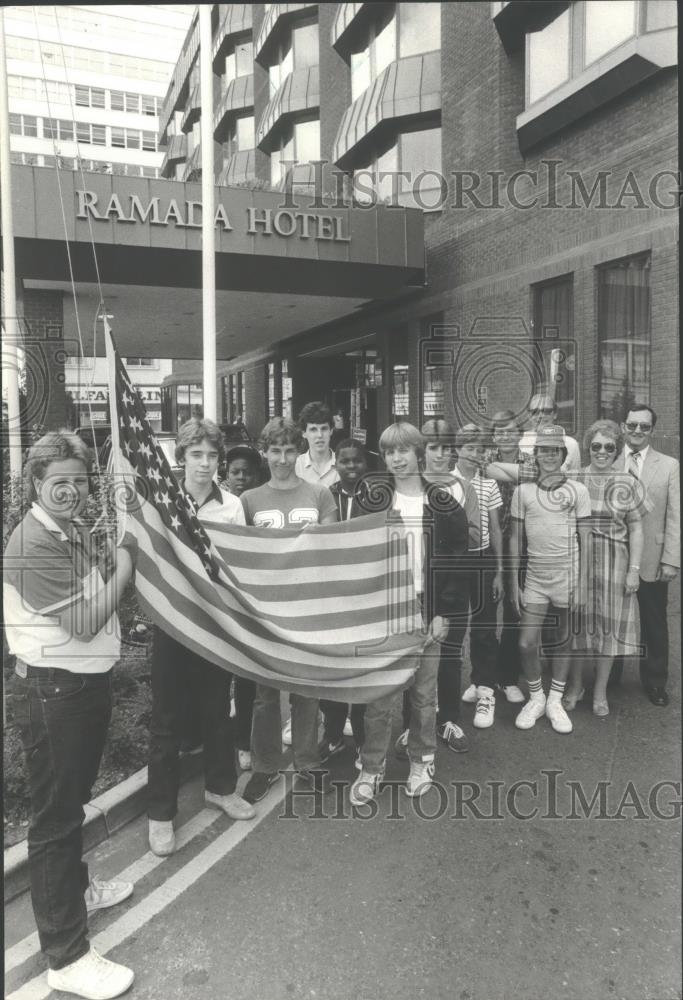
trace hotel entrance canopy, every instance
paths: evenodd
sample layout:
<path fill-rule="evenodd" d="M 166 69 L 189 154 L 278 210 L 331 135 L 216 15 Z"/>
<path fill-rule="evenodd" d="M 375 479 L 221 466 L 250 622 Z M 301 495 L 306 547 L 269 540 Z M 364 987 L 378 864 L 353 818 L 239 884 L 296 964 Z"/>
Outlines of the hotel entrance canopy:
<path fill-rule="evenodd" d="M 93 322 L 99 301 L 93 243 L 106 307 L 113 316 L 111 323 L 122 356 L 200 358 L 202 349 L 201 316 L 201 188 L 200 184 L 64 171 L 14 165 L 12 173 L 17 276 L 25 288 L 64 290 L 64 335 L 76 332 L 62 204 L 75 281 L 77 303 L 86 352 L 92 352 Z M 339 319 L 372 300 L 389 298 L 424 284 L 424 221 L 420 210 L 386 206 L 340 208 L 333 195 L 323 196 L 316 207 L 310 195 L 235 188 L 216 188 L 217 358 L 222 361 Z"/>

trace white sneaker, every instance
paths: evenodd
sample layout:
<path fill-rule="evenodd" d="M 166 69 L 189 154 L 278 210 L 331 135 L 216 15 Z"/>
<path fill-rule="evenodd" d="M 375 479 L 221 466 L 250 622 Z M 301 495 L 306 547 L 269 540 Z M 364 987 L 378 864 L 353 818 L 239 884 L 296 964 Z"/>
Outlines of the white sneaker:
<path fill-rule="evenodd" d="M 134 974 L 132 970 L 120 964 L 115 963 L 101 956 L 92 946 L 89 951 L 78 960 L 58 970 L 48 969 L 47 978 L 48 986 L 52 989 L 75 994 L 90 1000 L 109 1000 L 123 994 L 133 984 Z"/>
<path fill-rule="evenodd" d="M 525 697 L 521 689 L 516 685 L 500 686 L 506 700 L 510 703 L 522 703 L 525 701 Z"/>
<path fill-rule="evenodd" d="M 148 838 L 150 848 L 155 855 L 162 857 L 171 855 L 175 849 L 175 835 L 172 821 L 157 821 L 149 818 L 148 827 Z"/>
<path fill-rule="evenodd" d="M 539 698 L 531 698 L 524 706 L 515 719 L 515 727 L 525 730 L 533 727 L 538 719 L 544 715 L 546 708 L 546 700 L 545 695 Z"/>
<path fill-rule="evenodd" d="M 408 796 L 413 797 L 421 796 L 425 792 L 432 786 L 435 769 L 434 759 L 426 761 L 411 761 L 409 774 L 406 785 L 406 792 Z"/>
<path fill-rule="evenodd" d="M 347 717 L 343 729 L 343 735 L 347 737 L 353 737 L 353 730 L 351 722 L 351 718 Z"/>
<path fill-rule="evenodd" d="M 477 687 L 471 683 L 468 688 L 464 691 L 461 697 L 461 701 L 468 703 L 475 703 L 477 700 Z"/>
<path fill-rule="evenodd" d="M 378 793 L 380 784 L 384 777 L 384 773 L 370 774 L 362 769 L 361 772 L 351 787 L 350 791 L 349 800 L 351 805 L 358 806 L 364 805 L 376 797 Z"/>
<path fill-rule="evenodd" d="M 252 805 L 236 793 L 222 795 L 205 791 L 205 803 L 223 811 L 231 818 L 237 820 L 248 820 L 253 819 L 256 815 L 256 811 Z"/>
<path fill-rule="evenodd" d="M 284 746 L 292 746 L 292 728 L 291 717 L 285 725 L 282 731 L 282 742 Z"/>
<path fill-rule="evenodd" d="M 250 750 L 238 750 L 238 762 L 239 768 L 243 771 L 247 771 L 252 769 L 252 758 Z"/>
<path fill-rule="evenodd" d="M 483 686 L 476 689 L 478 696 L 473 723 L 475 728 L 488 728 L 493 725 L 495 712 L 495 698 L 493 689 Z"/>
<path fill-rule="evenodd" d="M 89 913 L 96 910 L 110 907 L 118 904 L 131 896 L 134 888 L 133 883 L 121 881 L 106 881 L 93 876 L 84 894 L 87 912 Z"/>
<path fill-rule="evenodd" d="M 573 729 L 573 725 L 562 704 L 559 699 L 553 700 L 548 699 L 545 710 L 545 714 L 550 721 L 553 729 L 557 732 L 563 734 L 571 733 Z"/>

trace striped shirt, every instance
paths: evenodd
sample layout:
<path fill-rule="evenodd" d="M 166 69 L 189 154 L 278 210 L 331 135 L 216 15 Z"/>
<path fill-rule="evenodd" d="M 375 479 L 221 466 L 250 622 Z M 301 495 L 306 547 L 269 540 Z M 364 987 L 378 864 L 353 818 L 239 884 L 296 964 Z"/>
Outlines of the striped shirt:
<path fill-rule="evenodd" d="M 481 477 L 478 472 L 471 480 L 470 484 L 476 494 L 479 508 L 480 527 L 480 538 L 479 545 L 474 547 L 470 544 L 470 551 L 482 551 L 488 549 L 490 545 L 490 534 L 489 530 L 490 512 L 499 508 L 504 504 L 497 484 L 495 480 Z M 463 483 L 466 490 L 467 481 L 456 465 L 452 474 Z"/>

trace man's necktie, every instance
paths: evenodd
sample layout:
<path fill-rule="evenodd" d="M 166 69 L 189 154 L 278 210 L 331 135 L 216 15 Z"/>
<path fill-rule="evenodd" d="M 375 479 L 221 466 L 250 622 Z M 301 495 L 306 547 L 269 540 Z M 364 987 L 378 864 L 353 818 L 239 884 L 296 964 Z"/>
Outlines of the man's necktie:
<path fill-rule="evenodd" d="M 628 463 L 628 472 L 635 478 L 639 480 L 640 476 L 640 454 L 637 452 L 630 452 Z"/>

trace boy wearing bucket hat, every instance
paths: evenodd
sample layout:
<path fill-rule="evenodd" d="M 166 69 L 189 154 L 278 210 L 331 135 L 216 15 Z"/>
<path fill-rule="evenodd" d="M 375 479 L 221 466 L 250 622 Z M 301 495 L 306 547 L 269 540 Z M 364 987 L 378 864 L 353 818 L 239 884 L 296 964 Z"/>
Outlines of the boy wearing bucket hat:
<path fill-rule="evenodd" d="M 557 646 L 566 646 L 569 642 L 570 609 L 583 606 L 586 602 L 588 561 L 586 553 L 589 542 L 591 506 L 589 493 L 584 485 L 566 477 L 561 470 L 567 456 L 563 427 L 551 425 L 538 429 L 534 453 L 539 471 L 538 482 L 522 482 L 513 493 L 510 515 L 512 523 L 510 553 L 513 564 L 511 576 L 511 602 L 520 616 L 520 655 L 531 698 L 516 718 L 516 728 L 530 729 L 544 713 L 557 733 L 572 732 L 572 724 L 561 703 L 571 659 L 559 650 L 552 658 L 552 683 L 547 699 L 542 688 L 539 646 L 544 620 L 551 605 L 557 624 Z M 524 590 L 520 592 L 516 569 L 519 564 L 522 530 L 526 534 L 528 559 Z"/>

